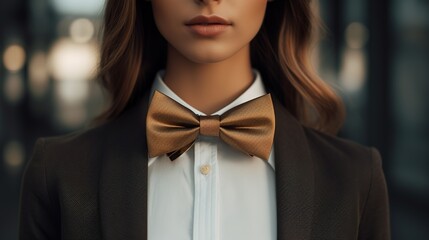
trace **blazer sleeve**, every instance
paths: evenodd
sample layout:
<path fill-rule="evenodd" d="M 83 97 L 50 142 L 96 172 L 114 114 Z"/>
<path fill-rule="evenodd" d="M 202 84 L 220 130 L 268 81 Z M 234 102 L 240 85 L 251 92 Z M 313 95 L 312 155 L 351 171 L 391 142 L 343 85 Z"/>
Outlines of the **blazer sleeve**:
<path fill-rule="evenodd" d="M 52 239 L 60 239 L 60 223 L 59 214 L 55 212 L 48 192 L 46 168 L 45 163 L 46 160 L 44 155 L 45 151 L 45 140 L 42 138 L 38 138 L 36 142 L 30 159 L 27 164 L 22 176 L 21 183 L 19 209 L 19 226 L 18 228 L 20 240 L 35 239 L 45 240 Z"/>
<path fill-rule="evenodd" d="M 372 171 L 369 191 L 362 215 L 360 220 L 359 233 L 359 240 L 391 240 L 390 223 L 389 202 L 386 182 L 382 167 L 382 159 L 378 150 L 374 148 L 371 148 L 371 163 Z"/>

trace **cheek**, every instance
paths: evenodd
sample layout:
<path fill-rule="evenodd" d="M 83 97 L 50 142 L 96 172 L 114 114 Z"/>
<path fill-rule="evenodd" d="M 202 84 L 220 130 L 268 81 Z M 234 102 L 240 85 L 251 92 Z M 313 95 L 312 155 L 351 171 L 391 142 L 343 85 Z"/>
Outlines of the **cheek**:
<path fill-rule="evenodd" d="M 167 40 L 176 36 L 177 36 L 177 32 L 180 26 L 181 19 L 180 18 L 180 13 L 176 10 L 181 8 L 177 6 L 179 1 L 163 0 L 152 0 L 152 6 L 155 23 L 157 27 L 160 32 Z"/>
<path fill-rule="evenodd" d="M 237 18 L 237 28 L 240 32 L 240 34 L 243 34 L 248 37 L 252 37 L 256 35 L 262 24 L 265 13 L 266 7 L 266 0 L 247 0 L 245 4 L 241 6 L 240 10 L 240 14 Z"/>

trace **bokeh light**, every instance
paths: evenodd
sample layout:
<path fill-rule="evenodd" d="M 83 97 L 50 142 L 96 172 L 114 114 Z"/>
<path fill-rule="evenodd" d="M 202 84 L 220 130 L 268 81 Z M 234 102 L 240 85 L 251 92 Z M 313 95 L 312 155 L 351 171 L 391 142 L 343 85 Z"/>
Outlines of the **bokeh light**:
<path fill-rule="evenodd" d="M 345 48 L 343 49 L 340 68 L 339 73 L 339 81 L 344 90 L 350 93 L 354 93 L 359 92 L 363 88 L 365 83 L 367 79 L 367 58 L 365 50 L 363 49 L 368 40 L 369 36 L 368 30 L 362 23 L 358 22 L 351 22 L 347 27 L 345 33 Z"/>
<path fill-rule="evenodd" d="M 4 80 L 4 84 L 3 93 L 5 98 L 9 103 L 14 104 L 18 103 L 23 97 L 24 95 L 24 82 L 23 77 L 21 74 L 17 73 L 9 73 Z"/>
<path fill-rule="evenodd" d="M 88 98 L 89 94 L 89 83 L 85 81 L 72 81 L 62 80 L 64 81 L 59 81 L 55 82 L 54 89 L 56 98 L 60 101 L 62 101 L 69 104 L 80 103 L 84 102 Z"/>
<path fill-rule="evenodd" d="M 75 20 L 70 24 L 69 33 L 71 38 L 76 42 L 81 43 L 85 43 L 90 41 L 93 37 L 95 32 L 95 28 L 93 23 L 88 19 L 84 18 L 80 18 Z"/>
<path fill-rule="evenodd" d="M 16 141 L 11 141 L 5 144 L 3 151 L 3 157 L 4 163 L 8 169 L 12 170 L 20 168 L 23 165 L 25 156 L 24 151 L 22 144 Z"/>
<path fill-rule="evenodd" d="M 347 45 L 349 48 L 358 49 L 362 48 L 366 43 L 368 40 L 369 36 L 368 29 L 362 24 L 358 22 L 354 22 L 350 24 L 349 24 L 346 30 L 345 36 Z"/>
<path fill-rule="evenodd" d="M 364 52 L 358 49 L 346 49 L 343 54 L 343 56 L 341 64 L 341 68 L 339 74 L 339 78 L 341 86 L 348 92 L 356 92 L 362 89 L 365 82 L 367 73 L 366 62 L 366 57 Z"/>
<path fill-rule="evenodd" d="M 55 80 L 64 80 L 81 81 L 88 80 L 94 77 L 96 73 L 96 68 L 98 61 L 98 49 L 96 44 L 85 44 L 77 43 L 68 38 L 60 38 L 53 46 L 49 54 L 48 61 L 48 70 Z"/>
<path fill-rule="evenodd" d="M 30 60 L 29 65 L 29 90 L 32 95 L 37 98 L 40 98 L 45 95 L 48 89 L 49 85 L 49 75 L 47 65 L 47 58 L 46 53 L 42 52 L 43 51 L 38 51 L 33 54 Z"/>
<path fill-rule="evenodd" d="M 24 49 L 22 45 L 16 44 L 12 44 L 5 49 L 3 56 L 3 61 L 6 69 L 13 72 L 18 71 L 22 69 L 25 63 L 26 59 L 26 54 Z"/>
<path fill-rule="evenodd" d="M 74 129 L 80 126 L 85 122 L 88 117 L 88 114 L 82 103 L 80 104 L 69 104 L 61 102 L 57 102 L 56 105 L 57 103 L 55 114 L 55 120 L 56 124 L 60 125 L 62 129 Z"/>

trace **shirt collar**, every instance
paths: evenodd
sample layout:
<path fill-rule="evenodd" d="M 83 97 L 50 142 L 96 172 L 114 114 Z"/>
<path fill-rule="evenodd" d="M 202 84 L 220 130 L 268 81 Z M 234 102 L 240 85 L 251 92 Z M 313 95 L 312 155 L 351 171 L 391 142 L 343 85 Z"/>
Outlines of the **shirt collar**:
<path fill-rule="evenodd" d="M 254 80 L 250 87 L 249 87 L 239 96 L 234 100 L 222 108 L 211 115 L 220 115 L 232 108 L 233 108 L 241 104 L 266 94 L 267 93 L 259 71 L 256 69 L 252 69 Z M 207 115 L 192 106 L 186 102 L 181 98 L 167 86 L 163 80 L 165 73 L 165 69 L 163 69 L 158 71 L 156 75 L 153 83 L 151 89 L 150 98 L 151 100 L 155 90 L 156 90 L 168 96 L 179 103 L 192 111 L 198 115 Z M 274 166 L 273 152 L 272 150 L 268 161 L 272 168 L 275 169 Z"/>

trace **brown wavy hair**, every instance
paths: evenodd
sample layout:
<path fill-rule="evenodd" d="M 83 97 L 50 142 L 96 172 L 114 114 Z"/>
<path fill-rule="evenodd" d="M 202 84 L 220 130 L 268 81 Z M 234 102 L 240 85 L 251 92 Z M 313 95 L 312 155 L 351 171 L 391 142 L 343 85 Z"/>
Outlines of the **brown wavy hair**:
<path fill-rule="evenodd" d="M 316 30 L 321 28 L 320 21 L 315 14 L 310 0 L 278 0 L 268 3 L 264 20 L 260 30 L 250 44 L 252 66 L 260 71 L 264 84 L 271 93 L 278 97 L 287 110 L 299 120 L 302 124 L 327 133 L 335 134 L 343 124 L 344 118 L 344 106 L 340 98 L 330 86 L 320 79 L 312 67 L 310 60 L 310 51 L 315 41 Z M 105 7 L 102 35 L 101 56 L 99 68 L 99 81 L 109 95 L 109 107 L 93 120 L 99 123 L 111 120 L 118 116 L 137 101 L 150 87 L 157 71 L 166 67 L 167 43 L 156 27 L 150 2 L 138 0 L 108 0 Z"/>

